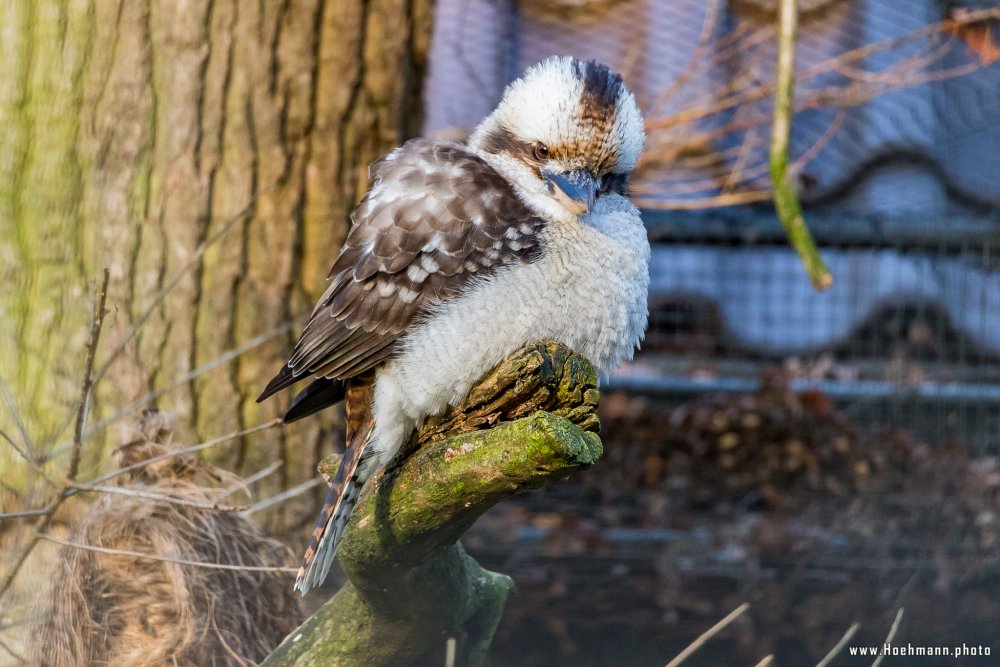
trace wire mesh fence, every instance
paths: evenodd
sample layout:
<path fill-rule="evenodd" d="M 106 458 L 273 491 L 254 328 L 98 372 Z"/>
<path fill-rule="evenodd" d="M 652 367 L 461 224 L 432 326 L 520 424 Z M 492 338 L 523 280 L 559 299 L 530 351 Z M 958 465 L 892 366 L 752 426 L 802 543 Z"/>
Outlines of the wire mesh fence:
<path fill-rule="evenodd" d="M 791 160 L 806 219 L 836 280 L 830 291 L 814 292 L 769 203 L 768 142 L 775 54 L 774 0 L 695 1 L 615 0 L 439 0 L 428 83 L 426 131 L 460 140 L 494 106 L 506 82 L 543 57 L 561 53 L 601 61 L 622 73 L 646 112 L 647 150 L 631 186 L 653 242 L 649 328 L 641 353 L 614 375 L 603 399 L 605 458 L 592 472 L 485 517 L 465 542 L 478 557 L 515 575 L 523 594 L 500 628 L 496 664 L 653 664 L 746 599 L 755 605 L 722 645 L 684 664 L 748 664 L 771 652 L 777 664 L 816 664 L 856 620 L 863 627 L 854 641 L 880 643 L 900 606 L 907 605 L 907 638 L 922 642 L 984 641 L 997 606 L 978 595 L 997 589 L 995 456 L 1000 454 L 1000 70 L 992 23 L 969 22 L 989 10 L 984 3 L 824 0 L 802 1 Z"/>
<path fill-rule="evenodd" d="M 605 62 L 623 73 L 647 113 L 647 152 L 633 182 L 633 196 L 645 212 L 653 243 L 650 333 L 637 363 L 618 374 L 614 385 L 676 396 L 754 386 L 763 366 L 783 365 L 798 387 L 824 390 L 872 433 L 902 425 L 932 443 L 956 442 L 981 455 L 1000 452 L 1000 185 L 999 72 L 988 26 L 964 22 L 985 9 L 973 3 L 845 1 L 800 2 L 802 16 L 797 56 L 798 83 L 791 155 L 808 221 L 836 278 L 835 288 L 818 295 L 807 282 L 769 205 L 767 135 L 771 109 L 775 1 L 719 2 L 446 0 L 438 5 L 427 94 L 427 131 L 461 137 L 493 107 L 505 83 L 545 56 L 564 53 Z"/>

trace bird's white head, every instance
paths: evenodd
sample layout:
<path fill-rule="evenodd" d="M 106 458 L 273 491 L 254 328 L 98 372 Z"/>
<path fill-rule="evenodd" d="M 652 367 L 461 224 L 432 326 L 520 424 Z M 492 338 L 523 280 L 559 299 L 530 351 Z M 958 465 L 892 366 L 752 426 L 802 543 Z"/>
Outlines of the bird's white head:
<path fill-rule="evenodd" d="M 637 163 L 644 144 L 643 120 L 634 96 L 626 87 L 621 77 L 604 66 L 564 56 L 549 58 L 532 67 L 507 87 L 497 108 L 476 129 L 470 139 L 470 146 L 515 185 L 529 205 L 551 219 L 574 220 L 592 209 L 596 198 L 608 193 L 624 194 L 630 175 Z"/>

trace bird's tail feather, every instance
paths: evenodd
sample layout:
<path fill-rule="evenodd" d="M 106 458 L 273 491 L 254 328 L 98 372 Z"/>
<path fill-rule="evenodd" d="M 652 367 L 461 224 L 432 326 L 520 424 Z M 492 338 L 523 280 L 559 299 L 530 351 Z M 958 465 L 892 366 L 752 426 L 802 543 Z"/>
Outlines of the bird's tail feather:
<path fill-rule="evenodd" d="M 371 390 L 373 386 L 370 382 L 353 384 L 347 388 L 345 403 L 348 428 L 347 446 L 322 508 L 319 515 L 295 582 L 295 589 L 303 595 L 311 588 L 322 584 L 330 569 L 346 524 L 350 518 L 362 489 L 375 470 L 374 459 L 366 449 L 373 425 L 370 409 Z"/>
<path fill-rule="evenodd" d="M 361 491 L 370 476 L 369 466 L 363 464 L 363 442 L 356 452 L 347 452 L 356 455 L 350 460 L 345 456 L 341 463 L 336 477 L 328 492 L 324 505 L 317 519 L 315 527 L 296 579 L 295 587 L 303 596 L 311 588 L 322 584 L 329 571 L 344 529 L 353 511 Z"/>

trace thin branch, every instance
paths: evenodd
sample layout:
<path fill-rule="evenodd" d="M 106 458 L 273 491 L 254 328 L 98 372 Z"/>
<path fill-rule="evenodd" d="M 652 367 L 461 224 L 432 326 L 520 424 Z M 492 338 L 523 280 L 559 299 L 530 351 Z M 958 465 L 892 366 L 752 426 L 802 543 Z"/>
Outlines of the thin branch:
<path fill-rule="evenodd" d="M 244 512 L 248 507 L 220 504 L 216 502 L 204 502 L 176 496 L 127 487 L 87 484 L 78 484 L 73 487 L 79 491 L 113 494 L 160 501 L 176 505 L 206 510 L 224 512 Z"/>
<path fill-rule="evenodd" d="M 161 454 L 109 472 L 89 482 L 90 485 L 100 484 L 119 475 L 139 469 L 156 462 L 203 450 L 218 444 L 275 427 L 283 423 L 279 417 L 262 424 L 233 432 L 182 449 Z"/>
<path fill-rule="evenodd" d="M 633 197 L 636 204 L 643 208 L 654 210 L 698 210 L 733 206 L 770 200 L 773 196 L 769 191 L 763 190 L 749 191 L 723 194 L 705 198 L 677 199 L 660 199 L 653 197 L 645 197 L 637 196 Z"/>
<path fill-rule="evenodd" d="M 849 63 L 863 60 L 875 54 L 894 50 L 925 37 L 962 26 L 1000 18 L 1000 7 L 972 12 L 949 20 L 928 25 L 904 35 L 859 47 L 839 54 L 809 67 L 799 73 L 799 81 L 807 81 L 829 73 Z M 776 82 L 760 84 L 749 89 L 739 90 L 722 99 L 711 98 L 704 106 L 689 107 L 682 112 L 661 118 L 650 119 L 647 123 L 647 131 L 683 125 L 768 97 L 779 87 Z M 749 45 L 741 42 L 734 51 L 734 55 L 745 57 Z"/>
<path fill-rule="evenodd" d="M 688 124 L 701 119 L 766 98 L 770 95 L 773 89 L 773 84 L 758 84 L 749 88 L 729 88 L 727 97 L 718 98 L 715 93 L 706 96 L 683 110 L 665 117 L 651 119 L 646 122 L 647 129 L 664 129 Z M 743 59 L 749 49 L 763 42 L 769 42 L 772 37 L 771 30 L 761 30 L 751 34 L 750 38 L 734 45 L 728 52 L 734 57 Z"/>
<path fill-rule="evenodd" d="M 95 374 L 94 383 L 99 382 L 156 310 L 186 274 L 198 264 L 206 251 L 222 238 L 235 224 L 246 217 L 262 193 L 258 193 L 252 196 L 246 205 L 226 221 L 218 231 L 199 245 L 186 263 L 174 274 L 154 297 L 148 306 L 137 319 L 129 331 L 111 353 L 108 358 Z"/>
<path fill-rule="evenodd" d="M 830 124 L 819 138 L 792 163 L 791 168 L 792 172 L 799 172 L 808 164 L 820 154 L 840 128 L 846 117 L 846 112 L 843 110 L 839 110 Z"/>
<path fill-rule="evenodd" d="M 753 667 L 772 667 L 774 660 L 773 654 L 766 656 Z"/>
<path fill-rule="evenodd" d="M 138 469 L 156 462 L 203 450 L 215 445 L 274 427 L 282 424 L 280 417 L 257 426 L 233 432 L 180 450 L 159 455 L 110 472 L 91 481 L 89 485 L 97 485 L 118 475 Z M 5 576 L 0 587 L 0 599 L 6 592 L 37 542 L 45 537 L 45 531 L 50 523 L 55 512 L 64 500 L 81 492 L 73 486 L 65 485 L 63 491 L 39 513 L 41 515 L 32 534 L 28 546 Z"/>
<path fill-rule="evenodd" d="M 828 289 L 833 284 L 833 277 L 820 256 L 815 243 L 804 221 L 802 209 L 788 172 L 789 156 L 789 144 L 794 86 L 794 54 L 797 25 L 797 0 L 782 0 L 779 8 L 778 49 L 776 85 L 770 154 L 772 187 L 775 206 L 779 217 L 791 244 L 802 260 L 813 286 L 818 290 Z"/>
<path fill-rule="evenodd" d="M 49 511 L 45 508 L 38 508 L 36 509 L 31 509 L 8 513 L 0 513 L 0 520 L 9 519 L 15 519 L 36 516 L 41 516 Z"/>
<path fill-rule="evenodd" d="M 0 397 L 2 397 L 6 408 L 17 428 L 25 445 L 26 450 L 30 452 L 34 450 L 33 444 L 29 432 L 11 395 L 6 384 L 0 376 Z M 26 459 L 30 460 L 30 458 L 22 454 Z"/>
<path fill-rule="evenodd" d="M 900 607 L 892 624 L 884 643 L 886 645 L 891 644 L 898 630 L 904 613 L 904 608 Z M 885 656 L 883 651 L 872 664 L 872 667 L 878 667 L 882 662 Z"/>
<path fill-rule="evenodd" d="M 213 499 L 217 502 L 239 491 L 244 491 L 248 496 L 250 495 L 249 486 L 269 476 L 278 470 L 283 466 L 283 461 L 277 460 L 255 473 L 231 485 L 225 489 Z"/>
<path fill-rule="evenodd" d="M 717 26 L 718 17 L 721 4 L 721 0 L 709 0 L 698 41 L 684 68 L 674 80 L 658 97 L 653 108 L 661 108 L 667 106 L 676 94 L 680 90 L 688 83 L 708 59 L 706 55 Z"/>
<path fill-rule="evenodd" d="M 72 485 L 76 479 L 82 453 L 83 433 L 90 404 L 94 379 L 93 370 L 97 347 L 99 342 L 105 316 L 107 312 L 105 308 L 110 277 L 110 270 L 105 267 L 101 287 L 97 296 L 97 304 L 93 316 L 89 339 L 86 346 L 87 352 L 83 376 L 81 397 L 75 421 L 73 446 L 71 459 L 67 470 L 66 479 L 67 484 Z"/>
<path fill-rule="evenodd" d="M 248 516 L 301 495 L 318 486 L 326 483 L 322 478 L 313 478 L 274 496 L 259 502 L 251 506 L 243 512 L 243 516 Z"/>
<path fill-rule="evenodd" d="M 740 149 L 732 166 L 722 185 L 722 192 L 730 191 L 742 182 L 746 182 L 761 175 L 767 173 L 767 167 L 763 164 L 749 165 L 754 153 L 754 149 L 760 145 L 758 131 L 754 129 L 745 133 L 739 147 Z"/>
<path fill-rule="evenodd" d="M 750 607 L 749 603 L 744 603 L 731 612 L 725 617 L 696 639 L 678 655 L 665 666 L 668 667 L 676 667 L 698 650 L 702 646 L 710 640 L 748 610 Z"/>
<path fill-rule="evenodd" d="M 0 584 L 0 599 L 8 591 L 18 573 L 51 522 L 54 515 L 64 501 L 73 492 L 72 487 L 75 482 L 81 457 L 82 441 L 82 434 L 90 399 L 90 393 L 94 382 L 93 375 L 93 365 L 106 311 L 105 306 L 110 273 L 105 267 L 101 287 L 97 295 L 88 344 L 81 400 L 77 413 L 73 453 L 62 489 L 58 495 L 47 505 L 41 513 L 27 544 Z"/>
<path fill-rule="evenodd" d="M 828 667 L 849 642 L 860 628 L 860 624 L 856 622 L 850 626 L 841 639 L 837 642 L 823 659 L 818 663 L 816 667 Z"/>
<path fill-rule="evenodd" d="M 122 407 L 113 414 L 92 424 L 84 433 L 84 440 L 126 417 L 148 407 L 151 402 L 203 375 L 287 332 L 304 320 L 305 315 L 261 334 L 239 346 L 235 347 L 206 363 L 177 377 L 169 384 L 150 392 Z M 72 443 L 62 443 L 48 454 L 47 460 L 52 460 L 59 457 L 71 448 Z"/>
<path fill-rule="evenodd" d="M 65 491 L 50 502 L 41 513 L 26 547 L 21 552 L 17 559 L 6 574 L 0 586 L 0 599 L 7 592 L 18 573 L 51 521 L 55 511 L 66 497 Z"/>
<path fill-rule="evenodd" d="M 715 140 L 766 125 L 773 125 L 774 116 L 770 108 L 742 113 L 778 93 L 777 82 L 749 75 L 730 78 L 721 88 L 712 80 L 698 80 L 699 87 L 708 91 L 706 95 L 689 101 L 676 113 L 648 119 L 646 126 L 650 136 L 650 145 L 640 162 L 636 190 L 654 188 L 647 206 L 662 210 L 688 210 L 746 203 L 743 197 L 728 197 L 733 191 L 772 189 L 769 183 L 752 180 L 753 172 L 735 174 L 725 166 L 730 160 L 721 156 L 725 151 L 706 150 Z M 1000 7 L 960 15 L 952 19 L 928 25 L 904 35 L 839 53 L 794 73 L 801 90 L 791 107 L 797 112 L 810 109 L 835 107 L 840 110 L 861 104 L 886 93 L 966 75 L 984 67 L 979 60 L 948 67 L 937 67 L 941 61 L 956 50 L 956 40 L 948 38 L 959 27 L 1000 18 Z M 702 59 L 703 63 L 721 64 L 751 58 L 747 54 L 761 46 L 774 43 L 776 34 L 773 27 L 748 32 L 738 27 L 730 33 L 716 39 L 711 57 Z M 829 142 L 841 123 L 836 119 L 828 132 L 788 167 L 788 173 L 796 173 Z M 709 168 L 702 181 L 675 187 L 671 173 L 701 165 Z M 877 54 L 893 54 L 897 58 L 886 67 L 865 69 L 866 60 Z M 807 83 L 815 83 L 832 74 L 844 78 L 840 83 L 809 88 Z M 722 123 L 713 123 L 713 129 L 700 131 L 692 125 L 700 120 L 713 117 Z M 922 41 L 926 42 L 916 54 L 898 53 L 902 49 Z M 739 111 L 732 121 L 717 116 L 735 109 Z M 682 158 L 685 153 L 695 153 L 694 161 Z"/>
<path fill-rule="evenodd" d="M 6 431 L 0 429 L 0 437 L 7 442 L 24 461 L 28 463 L 31 468 L 37 473 L 42 476 L 43 479 L 50 484 L 55 484 L 36 460 L 32 457 L 28 451 L 22 449 Z"/>
<path fill-rule="evenodd" d="M 27 659 L 22 656 L 13 649 L 5 642 L 2 640 L 0 640 L 0 648 L 1 648 L 21 663 L 27 663 Z"/>
<path fill-rule="evenodd" d="M 41 539 L 66 547 L 113 555 L 129 556 L 135 558 L 213 569 L 247 572 L 273 572 L 293 574 L 297 572 L 299 568 L 270 566 L 250 566 L 198 561 L 176 558 L 154 554 L 102 547 L 73 542 L 59 538 L 50 534 L 42 534 Z"/>

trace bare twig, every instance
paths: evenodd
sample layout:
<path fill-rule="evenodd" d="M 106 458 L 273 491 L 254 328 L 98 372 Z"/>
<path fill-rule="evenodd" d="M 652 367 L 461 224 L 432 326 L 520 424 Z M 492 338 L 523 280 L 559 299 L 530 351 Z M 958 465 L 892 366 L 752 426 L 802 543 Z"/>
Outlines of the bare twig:
<path fill-rule="evenodd" d="M 0 396 L 3 400 L 5 405 L 21 436 L 27 450 L 30 451 L 34 449 L 32 443 L 30 434 L 4 381 L 0 378 Z"/>
<path fill-rule="evenodd" d="M 87 484 L 78 484 L 73 487 L 79 491 L 113 494 L 148 499 L 183 506 L 206 510 L 224 512 L 244 512 L 248 507 L 222 504 L 215 502 L 202 502 L 176 496 L 138 489 L 125 487 Z"/>
<path fill-rule="evenodd" d="M 772 655 L 768 655 L 758 662 L 754 667 L 771 667 L 774 661 L 774 657 L 772 653 Z"/>
<path fill-rule="evenodd" d="M 243 516 L 248 516 L 283 502 L 307 492 L 315 487 L 326 483 L 322 478 L 313 478 L 274 496 L 256 503 L 243 512 Z"/>
<path fill-rule="evenodd" d="M 748 610 L 750 607 L 749 603 L 743 603 L 701 635 L 665 666 L 668 667 L 676 667 L 689 657 L 710 640 Z"/>
<path fill-rule="evenodd" d="M 44 515 L 47 511 L 46 507 L 45 508 L 31 509 L 8 513 L 0 513 L 0 520 L 21 518 Z"/>
<path fill-rule="evenodd" d="M 840 653 L 853 637 L 860 628 L 860 623 L 853 623 L 848 629 L 842 637 L 832 648 L 828 653 L 817 665 L 817 667 L 828 667 L 836 657 Z"/>
<path fill-rule="evenodd" d="M 121 355 L 155 311 L 186 274 L 198 265 L 206 251 L 222 238 L 236 223 L 244 219 L 251 211 L 258 198 L 262 193 L 258 192 L 250 198 L 247 204 L 224 223 L 221 228 L 199 245 L 188 260 L 167 282 L 157 293 L 147 307 L 138 318 L 125 336 L 114 349 L 104 363 L 97 371 L 94 376 L 94 383 L 99 382 L 117 359 Z"/>
<path fill-rule="evenodd" d="M 6 643 L 2 640 L 0 640 L 0 647 L 10 655 L 21 663 L 27 663 L 27 659 L 22 656 L 13 649 Z"/>
<path fill-rule="evenodd" d="M 898 630 L 904 613 L 904 608 L 900 607 L 892 624 L 884 643 L 886 645 L 891 644 Z M 872 664 L 872 667 L 878 667 L 882 662 L 885 656 L 883 651 Z"/>
<path fill-rule="evenodd" d="M 21 448 L 11 436 L 0 428 L 0 438 L 6 441 L 25 462 L 46 481 L 50 484 L 54 484 L 41 466 L 27 450 Z"/>
<path fill-rule="evenodd" d="M 73 446 L 71 459 L 67 470 L 66 481 L 70 486 L 75 482 L 81 458 L 83 441 L 83 434 L 91 399 L 91 394 L 94 382 L 94 362 L 106 311 L 105 307 L 110 276 L 109 268 L 105 268 L 101 287 L 97 297 L 97 304 L 93 317 L 89 340 L 86 346 L 87 352 L 83 377 L 81 397 L 75 421 Z"/>
<path fill-rule="evenodd" d="M 782 0 L 779 8 L 778 51 L 776 78 L 776 89 L 770 153 L 771 175 L 775 207 L 791 244 L 802 260 L 813 286 L 819 290 L 826 290 L 832 285 L 833 277 L 820 256 L 815 243 L 804 221 L 802 209 L 788 172 L 789 156 L 789 143 L 794 85 L 794 53 L 797 25 L 797 0 Z"/>
<path fill-rule="evenodd" d="M 718 16 L 721 4 L 720 0 L 709 0 L 698 41 L 684 68 L 674 80 L 658 97 L 653 108 L 661 108 L 669 104 L 674 97 L 693 77 L 707 59 L 706 55 L 717 25 Z"/>
<path fill-rule="evenodd" d="M 21 568 L 49 525 L 55 513 L 70 494 L 76 479 L 81 456 L 82 442 L 82 433 L 90 400 L 90 395 L 93 384 L 93 364 L 106 310 L 105 309 L 110 272 L 105 268 L 101 287 L 96 297 L 87 350 L 81 400 L 77 413 L 73 452 L 62 490 L 44 509 L 40 514 L 28 543 L 22 551 L 11 568 L 6 574 L 0 587 L 0 599 L 7 592 Z"/>
<path fill-rule="evenodd" d="M 684 78 L 697 79 L 697 87 L 706 94 L 675 106 L 680 111 L 648 118 L 646 125 L 651 141 L 639 165 L 635 190 L 649 194 L 638 203 L 647 208 L 665 210 L 692 210 L 735 205 L 773 198 L 773 188 L 766 180 L 757 178 L 757 169 L 742 170 L 731 164 L 725 148 L 715 151 L 715 140 L 773 124 L 775 114 L 763 104 L 779 92 L 776 80 L 763 78 L 750 68 L 720 84 L 713 78 L 706 78 L 708 67 L 752 59 L 754 50 L 775 41 L 775 30 L 772 26 L 749 31 L 740 23 L 733 31 L 714 40 L 710 57 L 704 57 Z M 984 67 L 980 60 L 941 68 L 940 64 L 956 50 L 957 39 L 948 39 L 961 27 L 1000 17 L 1000 7 L 960 15 L 950 20 L 930 24 L 907 34 L 840 53 L 794 73 L 800 92 L 793 101 L 793 111 L 833 107 L 842 111 L 827 130 L 788 167 L 786 173 L 797 173 L 825 147 L 840 128 L 844 108 L 856 106 L 883 94 L 927 83 L 963 76 Z M 868 66 L 867 60 L 875 54 L 894 54 L 899 56 L 887 66 Z M 690 181 L 673 177 L 678 172 L 688 176 L 692 170 L 702 171 L 701 180 Z M 927 42 L 915 54 L 899 52 L 921 41 Z M 696 125 L 709 117 L 714 119 L 706 128 Z M 827 83 L 832 75 L 841 77 L 838 83 Z M 718 116 L 736 110 L 731 119 Z M 737 157 L 746 152 L 737 147 Z M 689 81 L 684 90 L 694 86 Z"/>
<path fill-rule="evenodd" d="M 304 320 L 306 315 L 279 326 L 227 351 L 218 357 L 200 366 L 177 377 L 170 383 L 146 394 L 132 402 L 122 407 L 113 414 L 92 424 L 84 433 L 84 440 L 126 417 L 148 407 L 151 402 L 203 375 L 287 332 Z M 57 458 L 70 449 L 73 443 L 63 443 L 53 449 L 47 456 L 48 460 Z"/>
<path fill-rule="evenodd" d="M 818 156 L 827 145 L 843 124 L 846 114 L 844 110 L 839 110 L 831 122 L 820 137 L 792 163 L 791 170 L 796 173 L 800 172 L 809 163 Z"/>
<path fill-rule="evenodd" d="M 92 485 L 101 483 L 122 474 L 139 469 L 156 462 L 173 458 L 178 456 L 203 450 L 218 444 L 275 427 L 283 423 L 279 417 L 256 426 L 236 431 L 181 449 L 161 454 L 109 472 L 88 483 Z"/>
<path fill-rule="evenodd" d="M 283 461 L 276 460 L 264 468 L 253 474 L 231 485 L 222 491 L 219 495 L 215 497 L 215 503 L 239 491 L 243 491 L 250 496 L 249 486 L 269 476 L 278 470 L 283 466 Z"/>
<path fill-rule="evenodd" d="M 245 572 L 265 572 L 296 573 L 299 569 L 290 567 L 250 566 L 187 560 L 154 554 L 123 550 L 78 543 L 62 539 L 50 534 L 41 534 L 41 539 L 66 547 L 113 555 L 129 556 L 130 557 L 189 566 Z"/>
<path fill-rule="evenodd" d="M 673 199 L 664 200 L 651 197 L 642 197 L 641 195 L 633 197 L 636 204 L 644 208 L 659 208 L 673 210 L 698 210 L 733 206 L 770 200 L 772 197 L 771 193 L 765 190 L 753 190 L 743 192 L 727 193 L 707 198 Z"/>
<path fill-rule="evenodd" d="M 1000 8 L 992 8 L 968 13 L 960 17 L 928 25 L 901 36 L 873 43 L 844 52 L 811 66 L 800 72 L 798 77 L 800 81 L 811 80 L 835 71 L 849 63 L 862 61 L 875 54 L 892 51 L 928 36 L 933 35 L 962 26 L 1000 18 Z M 735 91 L 729 96 L 719 99 L 711 96 L 705 105 L 689 107 L 682 112 L 665 117 L 649 119 L 647 129 L 661 129 L 683 125 L 766 98 L 775 93 L 779 85 L 775 82 L 758 84 L 749 88 Z M 731 55 L 735 57 L 745 56 L 747 48 L 755 43 L 743 42 L 735 45 Z M 758 35 L 754 42 L 767 41 Z M 767 38 L 770 34 L 765 32 L 762 37 Z"/>

